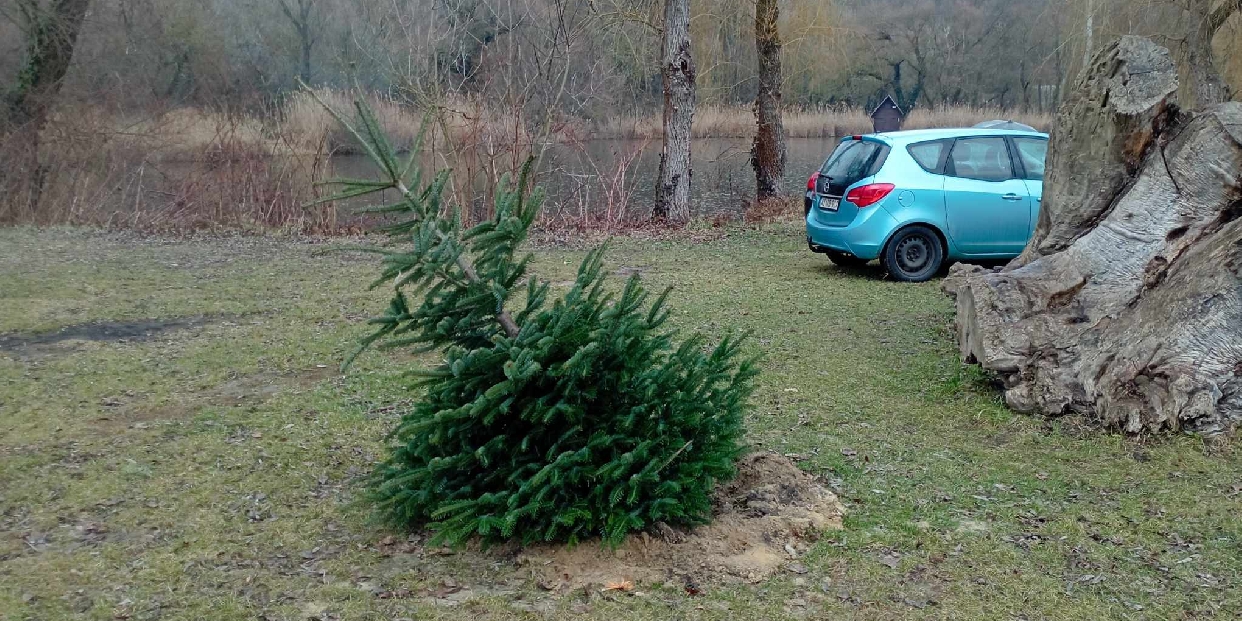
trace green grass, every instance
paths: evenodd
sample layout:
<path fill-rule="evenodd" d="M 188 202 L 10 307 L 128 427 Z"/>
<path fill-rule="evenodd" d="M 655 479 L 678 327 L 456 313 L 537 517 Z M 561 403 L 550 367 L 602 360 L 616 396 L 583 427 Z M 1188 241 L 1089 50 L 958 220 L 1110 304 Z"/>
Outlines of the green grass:
<path fill-rule="evenodd" d="M 425 362 L 396 352 L 367 354 L 343 377 L 336 367 L 366 329 L 360 320 L 381 310 L 385 295 L 363 291 L 376 269 L 369 258 L 319 253 L 323 245 L 268 239 L 214 239 L 173 243 L 73 230 L 0 229 L 0 336 L 0 407 L 0 619 L 396 619 L 748 619 L 803 618 L 888 619 L 1232 619 L 1242 615 L 1242 451 L 1186 436 L 1134 440 L 1089 430 L 1074 421 L 1048 421 L 1011 413 L 977 373 L 958 364 L 950 337 L 951 306 L 934 283 L 911 285 L 882 281 L 875 269 L 845 272 L 806 252 L 798 230 L 782 225 L 705 242 L 617 240 L 609 256 L 611 268 L 640 268 L 653 288 L 673 284 L 674 323 L 680 330 L 720 336 L 729 328 L 750 328 L 766 362 L 746 428 L 754 446 L 804 456 L 801 466 L 830 480 L 849 509 L 846 528 L 823 539 L 803 561 L 810 571 L 748 586 L 707 585 L 704 597 L 648 587 L 642 597 L 547 593 L 503 551 L 435 553 L 376 526 L 360 496 L 360 486 L 394 421 L 393 405 L 411 399 L 399 376 L 400 369 Z M 199 318 L 201 322 L 122 341 L 69 340 L 14 348 L 14 339 L 89 323 Z M 535 271 L 553 283 L 571 279 L 582 251 L 538 250 Z M 455 607 L 443 606 L 446 579 L 474 594 Z"/>

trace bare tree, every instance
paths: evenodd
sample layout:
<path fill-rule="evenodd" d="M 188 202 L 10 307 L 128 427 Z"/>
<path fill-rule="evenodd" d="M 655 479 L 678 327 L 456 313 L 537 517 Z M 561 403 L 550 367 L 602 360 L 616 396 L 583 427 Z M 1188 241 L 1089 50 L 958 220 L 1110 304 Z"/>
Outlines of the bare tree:
<path fill-rule="evenodd" d="M 751 162 L 756 174 L 757 200 L 763 200 L 775 197 L 780 194 L 780 183 L 784 173 L 786 154 L 785 134 L 781 110 L 782 69 L 781 64 L 781 40 L 778 28 L 779 9 L 777 0 L 758 0 L 755 17 L 755 37 L 758 59 L 758 90 L 754 105 L 757 124 L 757 130 L 752 147 Z"/>
<path fill-rule="evenodd" d="M 691 150 L 691 129 L 695 104 L 695 67 L 691 52 L 689 0 L 665 0 L 661 67 L 664 103 L 663 120 L 663 143 L 653 216 L 658 219 L 687 220 L 690 214 Z"/>
<path fill-rule="evenodd" d="M 303 83 L 310 84 L 312 77 L 312 51 L 317 39 L 312 23 L 316 6 L 316 0 L 291 0 L 295 3 L 290 5 L 290 0 L 278 0 L 281 11 L 294 27 L 299 39 L 300 53 L 300 78 Z"/>

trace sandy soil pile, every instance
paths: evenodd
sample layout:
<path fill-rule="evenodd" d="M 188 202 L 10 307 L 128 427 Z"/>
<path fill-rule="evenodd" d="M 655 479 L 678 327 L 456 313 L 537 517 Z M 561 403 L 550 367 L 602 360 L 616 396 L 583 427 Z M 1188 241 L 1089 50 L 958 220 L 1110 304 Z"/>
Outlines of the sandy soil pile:
<path fill-rule="evenodd" d="M 684 533 L 662 524 L 649 533 L 632 536 L 614 552 L 591 541 L 572 548 L 561 546 L 533 546 L 520 553 L 519 563 L 529 566 L 545 589 L 558 590 L 589 586 L 668 583 L 694 590 L 702 582 L 757 582 L 785 566 L 793 571 L 805 571 L 795 561 L 823 531 L 841 529 L 844 510 L 836 496 L 809 474 L 798 469 L 789 459 L 775 454 L 760 452 L 743 457 L 738 464 L 739 476 L 716 492 L 713 522 Z"/>

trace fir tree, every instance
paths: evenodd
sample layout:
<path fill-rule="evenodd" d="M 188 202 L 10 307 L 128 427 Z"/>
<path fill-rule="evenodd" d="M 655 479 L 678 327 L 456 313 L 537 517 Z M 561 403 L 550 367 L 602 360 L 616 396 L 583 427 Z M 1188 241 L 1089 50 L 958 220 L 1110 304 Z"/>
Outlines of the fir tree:
<path fill-rule="evenodd" d="M 503 179 L 497 192 L 494 217 L 466 230 L 445 196 L 445 173 L 423 186 L 415 152 L 400 163 L 365 105 L 357 104 L 356 126 L 336 114 L 382 171 L 382 180 L 341 179 L 338 199 L 396 189 L 398 201 L 372 210 L 399 216 L 387 229 L 391 243 L 374 250 L 382 256 L 383 272 L 372 286 L 393 286 L 394 295 L 385 315 L 370 321 L 378 327 L 358 350 L 374 345 L 443 352 L 443 363 L 433 369 L 413 371 L 415 386 L 426 393 L 403 417 L 390 437 L 391 451 L 372 476 L 372 496 L 384 516 L 399 525 L 425 525 L 436 531 L 436 541 L 457 543 L 477 534 L 484 541 L 575 541 L 595 536 L 616 545 L 629 533 L 662 522 L 689 526 L 709 520 L 713 484 L 732 478 L 741 447 L 742 415 L 756 375 L 754 360 L 740 358 L 741 337 L 727 337 L 712 348 L 698 335 L 679 341 L 668 327 L 667 289 L 653 300 L 634 274 L 617 293 L 605 286 L 603 247 L 587 254 L 568 293 L 550 302 L 548 284 L 526 276 L 530 256 L 516 255 L 538 213 L 542 192 L 528 190 L 532 164 L 528 161 L 515 184 Z"/>

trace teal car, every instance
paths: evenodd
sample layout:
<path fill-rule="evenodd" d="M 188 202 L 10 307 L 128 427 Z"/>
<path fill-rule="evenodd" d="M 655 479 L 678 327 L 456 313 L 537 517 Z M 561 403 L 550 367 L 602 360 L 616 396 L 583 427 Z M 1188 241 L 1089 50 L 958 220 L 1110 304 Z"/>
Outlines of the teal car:
<path fill-rule="evenodd" d="M 1003 260 L 1019 255 L 1033 233 L 1040 208 L 1048 135 L 1034 131 L 983 129 L 936 129 L 857 135 L 845 138 L 808 181 L 804 204 L 809 250 L 821 253 L 838 265 L 861 265 L 877 258 L 892 279 L 919 282 L 933 278 L 947 262 L 963 260 Z"/>

